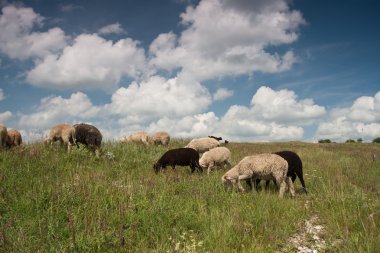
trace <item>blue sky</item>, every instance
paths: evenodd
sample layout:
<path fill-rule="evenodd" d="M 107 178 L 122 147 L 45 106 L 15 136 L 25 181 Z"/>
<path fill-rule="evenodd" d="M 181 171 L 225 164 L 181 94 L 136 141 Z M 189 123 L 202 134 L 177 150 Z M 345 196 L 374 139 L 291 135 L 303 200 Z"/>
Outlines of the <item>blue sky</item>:
<path fill-rule="evenodd" d="M 292 140 L 315 141 L 326 138 L 338 141 L 361 138 L 369 142 L 380 135 L 380 36 L 377 25 L 380 21 L 380 1 L 316 1 L 296 0 L 292 1 L 272 0 L 133 1 L 57 1 L 35 0 L 31 1 L 0 1 L 0 122 L 11 128 L 19 129 L 27 142 L 43 138 L 54 124 L 64 122 L 73 123 L 88 122 L 98 127 L 106 139 L 118 139 L 135 131 L 144 130 L 150 133 L 165 130 L 173 136 L 187 138 L 214 134 L 233 141 L 287 141 Z"/>

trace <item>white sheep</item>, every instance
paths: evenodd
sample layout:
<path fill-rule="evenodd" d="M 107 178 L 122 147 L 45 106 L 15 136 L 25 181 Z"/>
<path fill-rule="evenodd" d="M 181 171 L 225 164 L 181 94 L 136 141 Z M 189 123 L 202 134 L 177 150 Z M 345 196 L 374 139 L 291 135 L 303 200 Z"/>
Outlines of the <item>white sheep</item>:
<path fill-rule="evenodd" d="M 150 145 L 149 144 L 148 139 L 148 135 L 147 133 L 143 131 L 138 131 L 140 132 L 133 133 L 126 137 L 121 138 L 122 143 L 123 142 L 127 142 L 142 143 L 146 146 Z"/>
<path fill-rule="evenodd" d="M 219 147 L 220 145 L 219 141 L 215 140 L 216 139 L 205 137 L 207 138 L 200 138 L 191 140 L 185 147 L 187 148 L 191 148 L 195 149 L 198 153 L 203 153 L 207 151 L 216 147 Z"/>
<path fill-rule="evenodd" d="M 0 124 L 0 149 L 5 148 L 6 148 L 8 135 L 7 133 L 7 129 L 5 125 Z"/>
<path fill-rule="evenodd" d="M 251 183 L 257 179 L 266 180 L 275 180 L 280 187 L 279 193 L 279 197 L 282 198 L 284 194 L 286 186 L 289 188 L 290 193 L 294 198 L 295 194 L 294 186 L 290 178 L 291 177 L 287 177 L 288 165 L 287 161 L 278 155 L 274 154 L 264 153 L 266 154 L 261 154 L 244 157 L 238 164 L 228 171 L 223 175 L 222 180 L 226 188 L 229 189 L 233 188 L 236 184 L 240 191 L 245 191 L 240 182 L 242 180 L 251 180 Z"/>
<path fill-rule="evenodd" d="M 217 147 L 205 152 L 200 159 L 199 162 L 203 169 L 207 168 L 207 173 L 209 174 L 212 168 L 218 166 L 219 166 L 223 167 L 224 165 L 231 166 L 230 159 L 231 161 L 231 153 L 229 149 L 225 147 Z"/>
<path fill-rule="evenodd" d="M 168 133 L 166 132 L 160 131 L 162 132 L 157 132 L 152 136 L 148 136 L 148 141 L 150 144 L 154 144 L 159 145 L 168 146 L 168 145 L 170 141 L 170 137 Z"/>
<path fill-rule="evenodd" d="M 63 123 L 55 125 L 52 129 L 51 129 L 48 137 L 46 141 L 46 142 L 51 144 L 56 141 L 60 141 L 61 144 L 67 145 L 68 151 L 70 151 L 72 146 L 72 145 L 76 143 L 75 132 L 75 128 L 69 124 Z"/>
<path fill-rule="evenodd" d="M 76 144 L 76 130 L 73 126 L 69 126 L 62 129 L 61 136 L 62 139 L 64 144 L 68 146 L 67 147 L 68 152 L 70 152 L 72 148 L 72 146 Z"/>
<path fill-rule="evenodd" d="M 61 141 L 59 142 L 63 143 L 62 134 L 63 129 L 70 127 L 71 127 L 71 125 L 64 123 L 60 123 L 62 124 L 58 124 L 53 127 L 52 127 L 50 131 L 47 139 L 46 142 L 51 144 L 56 141 Z"/>

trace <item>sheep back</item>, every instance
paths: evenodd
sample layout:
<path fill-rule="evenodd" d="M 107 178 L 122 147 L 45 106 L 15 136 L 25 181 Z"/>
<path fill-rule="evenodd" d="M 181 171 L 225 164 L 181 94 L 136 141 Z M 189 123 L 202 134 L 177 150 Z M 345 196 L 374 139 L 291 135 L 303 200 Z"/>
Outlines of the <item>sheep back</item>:
<path fill-rule="evenodd" d="M 176 165 L 183 166 L 190 166 L 192 170 L 193 173 L 196 168 L 197 168 L 201 171 L 203 170 L 202 169 L 198 162 L 199 160 L 199 153 L 195 150 L 191 148 L 176 148 L 178 149 L 173 149 L 169 150 L 163 154 L 159 160 L 155 163 L 153 167 L 155 172 L 158 173 L 162 168 L 166 168 L 166 166 L 170 166 L 174 169 Z"/>
<path fill-rule="evenodd" d="M 188 148 L 192 148 L 196 150 L 197 152 L 202 153 L 206 152 L 207 151 L 216 147 L 219 147 L 220 145 L 219 141 L 216 140 L 212 138 L 208 138 L 200 138 L 191 140 L 185 147 Z"/>

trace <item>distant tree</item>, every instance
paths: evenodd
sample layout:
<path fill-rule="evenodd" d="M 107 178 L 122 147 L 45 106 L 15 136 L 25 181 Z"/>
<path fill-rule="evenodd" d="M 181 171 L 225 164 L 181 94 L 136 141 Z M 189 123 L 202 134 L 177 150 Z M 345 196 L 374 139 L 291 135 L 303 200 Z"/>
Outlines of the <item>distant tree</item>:
<path fill-rule="evenodd" d="M 362 138 L 358 138 L 356 142 L 358 143 L 362 143 L 363 142 Z"/>
<path fill-rule="evenodd" d="M 355 140 L 351 139 L 349 139 L 345 141 L 347 142 L 345 143 L 355 143 Z"/>
<path fill-rule="evenodd" d="M 329 139 L 321 139 L 317 142 L 320 143 L 331 143 L 331 140 Z"/>
<path fill-rule="evenodd" d="M 380 137 L 378 137 L 376 138 L 371 142 L 376 143 L 380 143 Z"/>

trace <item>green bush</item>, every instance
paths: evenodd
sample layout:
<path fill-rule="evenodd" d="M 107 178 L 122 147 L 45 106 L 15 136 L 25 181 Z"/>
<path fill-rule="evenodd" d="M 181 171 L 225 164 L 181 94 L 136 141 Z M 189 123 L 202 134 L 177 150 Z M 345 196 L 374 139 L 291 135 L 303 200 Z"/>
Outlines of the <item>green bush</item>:
<path fill-rule="evenodd" d="M 331 140 L 329 139 L 321 139 L 317 142 L 320 143 L 331 143 Z"/>

